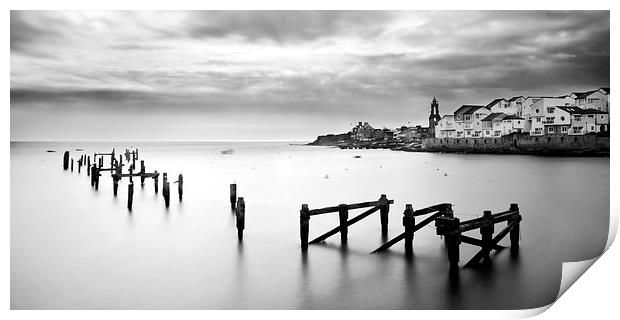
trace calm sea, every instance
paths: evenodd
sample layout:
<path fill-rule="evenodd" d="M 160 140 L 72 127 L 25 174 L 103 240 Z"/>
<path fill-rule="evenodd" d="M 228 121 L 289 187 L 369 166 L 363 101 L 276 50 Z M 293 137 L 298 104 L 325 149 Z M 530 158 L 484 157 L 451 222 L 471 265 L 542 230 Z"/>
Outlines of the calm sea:
<path fill-rule="evenodd" d="M 326 147 L 295 146 L 288 143 L 223 143 L 105 143 L 11 142 L 11 309 L 508 309 L 541 307 L 555 300 L 561 280 L 561 262 L 590 259 L 602 253 L 608 233 L 609 215 L 609 158 L 577 158 L 510 155 L 475 155 L 397 152 L 385 150 L 342 150 Z M 449 278 L 445 247 L 432 225 L 416 233 L 413 259 L 405 259 L 402 242 L 383 254 L 368 254 L 382 243 L 378 213 L 350 227 L 348 249 L 342 251 L 338 234 L 321 245 L 311 245 L 305 257 L 299 248 L 299 212 L 302 202 L 313 208 L 378 199 L 382 192 L 395 201 L 390 211 L 390 238 L 402 232 L 401 217 L 406 203 L 419 208 L 442 202 L 453 203 L 456 216 L 464 220 L 480 216 L 484 210 L 505 211 L 511 203 L 518 203 L 522 213 L 521 246 L 518 257 L 505 250 L 492 257 L 492 266 L 460 269 L 458 280 Z M 81 174 L 62 170 L 62 151 L 71 150 L 72 158 L 84 153 L 119 151 L 131 146 L 138 147 L 148 171 L 167 172 L 173 182 L 180 172 L 184 177 L 184 201 L 179 203 L 175 184 L 171 184 L 171 205 L 166 210 L 161 193 L 156 196 L 151 179 L 141 188 L 137 182 L 132 214 L 126 210 L 127 181 L 122 181 L 115 199 L 109 174 L 104 172 L 98 192 L 91 188 L 84 169 Z M 238 243 L 234 217 L 229 206 L 229 184 L 235 182 L 246 203 L 246 229 L 243 243 Z M 312 217 L 310 228 L 311 237 L 317 236 L 339 224 L 337 214 Z M 475 254 L 477 248 L 461 244 L 461 263 Z M 221 150 L 234 149 L 233 154 L 221 154 Z"/>

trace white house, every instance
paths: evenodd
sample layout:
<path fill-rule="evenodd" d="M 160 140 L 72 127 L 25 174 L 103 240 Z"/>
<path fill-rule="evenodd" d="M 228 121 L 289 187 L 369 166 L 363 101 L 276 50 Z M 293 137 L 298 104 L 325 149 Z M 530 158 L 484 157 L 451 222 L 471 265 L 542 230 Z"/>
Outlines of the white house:
<path fill-rule="evenodd" d="M 560 109 L 570 115 L 570 120 L 569 129 L 567 130 L 567 134 L 572 135 L 581 135 L 591 133 L 605 132 L 609 130 L 609 113 L 592 109 L 584 109 L 577 107 L 560 107 Z"/>
<path fill-rule="evenodd" d="M 567 120 L 567 115 L 563 114 L 565 120 L 561 120 L 562 116 L 557 114 L 558 107 L 567 107 L 571 106 L 572 100 L 571 98 L 563 97 L 542 97 L 532 104 L 530 108 L 530 113 L 531 123 L 529 124 L 530 130 L 529 129 L 530 135 L 541 135 L 546 134 L 545 129 L 545 125 L 551 125 L 570 124 L 570 119 Z M 549 129 L 552 130 L 556 129 Z"/>
<path fill-rule="evenodd" d="M 482 121 L 482 125 L 483 137 L 501 137 L 503 129 L 502 123 L 502 119 L 508 115 L 501 113 L 492 113 L 485 117 Z"/>
<path fill-rule="evenodd" d="M 444 115 L 438 122 L 435 128 L 435 138 L 451 138 L 456 137 L 456 126 L 454 120 L 454 115 Z"/>
<path fill-rule="evenodd" d="M 583 109 L 592 109 L 605 112 L 609 112 L 609 88 L 599 88 L 599 89 L 583 92 L 574 92 L 569 96 L 575 100 L 575 106 L 579 107 Z"/>
<path fill-rule="evenodd" d="M 513 133 L 519 133 L 523 132 L 523 131 L 525 120 L 524 118 L 516 116 L 517 115 L 507 115 L 501 119 L 501 130 L 502 134 L 500 135 L 507 135 Z"/>
<path fill-rule="evenodd" d="M 456 137 L 482 137 L 482 120 L 492 112 L 483 106 L 475 105 L 463 105 L 454 112 L 454 120 L 456 128 Z"/>

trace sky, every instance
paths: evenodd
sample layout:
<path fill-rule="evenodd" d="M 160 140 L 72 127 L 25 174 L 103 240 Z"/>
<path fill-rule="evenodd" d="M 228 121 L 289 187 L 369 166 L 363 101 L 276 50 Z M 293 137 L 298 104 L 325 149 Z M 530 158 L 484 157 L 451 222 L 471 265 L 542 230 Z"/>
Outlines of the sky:
<path fill-rule="evenodd" d="M 441 115 L 452 112 L 462 104 L 486 104 L 495 98 L 522 95 L 558 95 L 610 86 L 610 11 L 10 11 L 10 101 L 11 140 L 311 140 L 321 134 L 346 132 L 359 121 L 368 121 L 375 127 L 399 127 L 403 125 L 427 125 L 431 99 L 437 96 Z"/>

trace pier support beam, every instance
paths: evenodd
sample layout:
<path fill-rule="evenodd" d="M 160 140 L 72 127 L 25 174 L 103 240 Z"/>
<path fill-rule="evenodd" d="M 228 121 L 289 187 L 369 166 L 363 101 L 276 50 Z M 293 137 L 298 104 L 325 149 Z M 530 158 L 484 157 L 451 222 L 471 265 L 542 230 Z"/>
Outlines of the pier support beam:
<path fill-rule="evenodd" d="M 69 151 L 65 151 L 63 157 L 63 168 L 64 170 L 68 170 L 69 166 Z"/>
<path fill-rule="evenodd" d="M 169 183 L 167 179 L 167 173 L 163 173 L 163 183 L 162 187 L 163 191 L 163 195 L 165 203 L 166 208 L 168 208 L 169 207 L 170 197 Z"/>
<path fill-rule="evenodd" d="M 379 200 L 381 204 L 380 212 L 381 230 L 382 236 L 386 237 L 388 233 L 388 225 L 389 207 L 389 203 L 386 195 L 382 193 Z"/>
<path fill-rule="evenodd" d="M 128 198 L 127 207 L 130 212 L 132 211 L 133 198 L 134 186 L 133 182 L 130 182 L 128 185 Z"/>
<path fill-rule="evenodd" d="M 519 246 L 520 228 L 520 222 L 517 222 L 513 227 L 510 232 L 511 251 L 515 251 L 518 250 Z M 518 204 L 514 203 L 510 205 L 510 210 L 513 211 L 519 212 L 519 209 Z M 509 224 L 513 221 L 511 220 L 510 220 L 506 222 Z"/>
<path fill-rule="evenodd" d="M 414 212 L 412 204 L 406 204 L 405 210 L 403 214 L 403 224 L 405 231 L 405 245 L 404 243 L 405 248 L 405 252 L 407 256 L 412 255 L 413 251 L 414 230 L 415 226 L 415 219 Z"/>
<path fill-rule="evenodd" d="M 348 216 L 348 212 L 347 205 L 345 204 L 340 204 L 339 207 L 339 222 L 340 226 L 341 244 L 345 245 L 347 244 L 348 228 L 347 224 Z"/>
<path fill-rule="evenodd" d="M 302 251 L 307 251 L 308 247 L 309 227 L 310 214 L 308 205 L 303 203 L 300 212 L 300 238 Z"/>
<path fill-rule="evenodd" d="M 181 174 L 179 174 L 178 179 L 178 189 L 179 201 L 182 202 L 183 194 L 183 175 Z"/>
<path fill-rule="evenodd" d="M 230 200 L 231 210 L 234 210 L 236 205 L 237 197 L 237 186 L 234 182 L 233 184 L 230 184 Z"/>
<path fill-rule="evenodd" d="M 493 246 L 493 241 L 494 225 L 492 221 L 492 215 L 491 211 L 484 211 L 483 218 L 488 221 L 488 225 L 480 228 L 482 244 L 483 260 L 486 264 L 490 262 L 490 256 L 489 256 Z"/>
<path fill-rule="evenodd" d="M 237 201 L 236 210 L 236 226 L 238 233 L 238 237 L 239 241 L 243 241 L 243 231 L 245 227 L 245 204 L 244 199 L 243 197 L 239 197 Z"/>

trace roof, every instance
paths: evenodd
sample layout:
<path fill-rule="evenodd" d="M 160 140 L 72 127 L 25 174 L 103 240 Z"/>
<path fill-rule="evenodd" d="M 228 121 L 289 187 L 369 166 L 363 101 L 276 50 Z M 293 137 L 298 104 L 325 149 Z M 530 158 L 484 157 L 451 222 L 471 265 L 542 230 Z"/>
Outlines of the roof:
<path fill-rule="evenodd" d="M 516 100 L 520 98 L 525 98 L 522 96 L 516 96 L 511 98 L 507 101 L 510 101 L 511 102 Z"/>
<path fill-rule="evenodd" d="M 600 90 L 605 91 L 606 94 L 610 94 L 610 87 L 601 87 Z"/>
<path fill-rule="evenodd" d="M 502 98 L 497 98 L 499 99 L 495 99 L 488 104 L 487 103 L 486 108 L 490 108 L 489 109 L 494 105 L 503 100 L 504 101 L 506 101 L 506 99 Z"/>
<path fill-rule="evenodd" d="M 482 121 L 491 121 L 496 119 L 500 120 L 507 116 L 506 114 L 502 113 L 492 113 L 488 115 L 488 116 L 481 120 Z"/>
<path fill-rule="evenodd" d="M 594 90 L 583 92 L 573 92 L 572 95 L 573 93 L 576 97 L 576 99 L 579 99 L 584 98 L 597 91 L 599 90 L 597 89 L 598 90 Z"/>
<path fill-rule="evenodd" d="M 454 115 L 445 115 L 443 116 L 442 116 L 440 120 L 443 120 L 445 118 L 451 118 L 449 117 L 454 118 Z"/>
<path fill-rule="evenodd" d="M 524 118 L 516 116 L 517 115 L 509 115 L 505 117 L 501 120 L 524 120 Z"/>
<path fill-rule="evenodd" d="M 564 106 L 560 106 L 556 108 L 558 108 L 567 112 L 571 114 L 608 114 L 608 112 L 606 112 L 594 109 L 585 109 L 577 107 L 570 106 L 566 107 Z"/>

